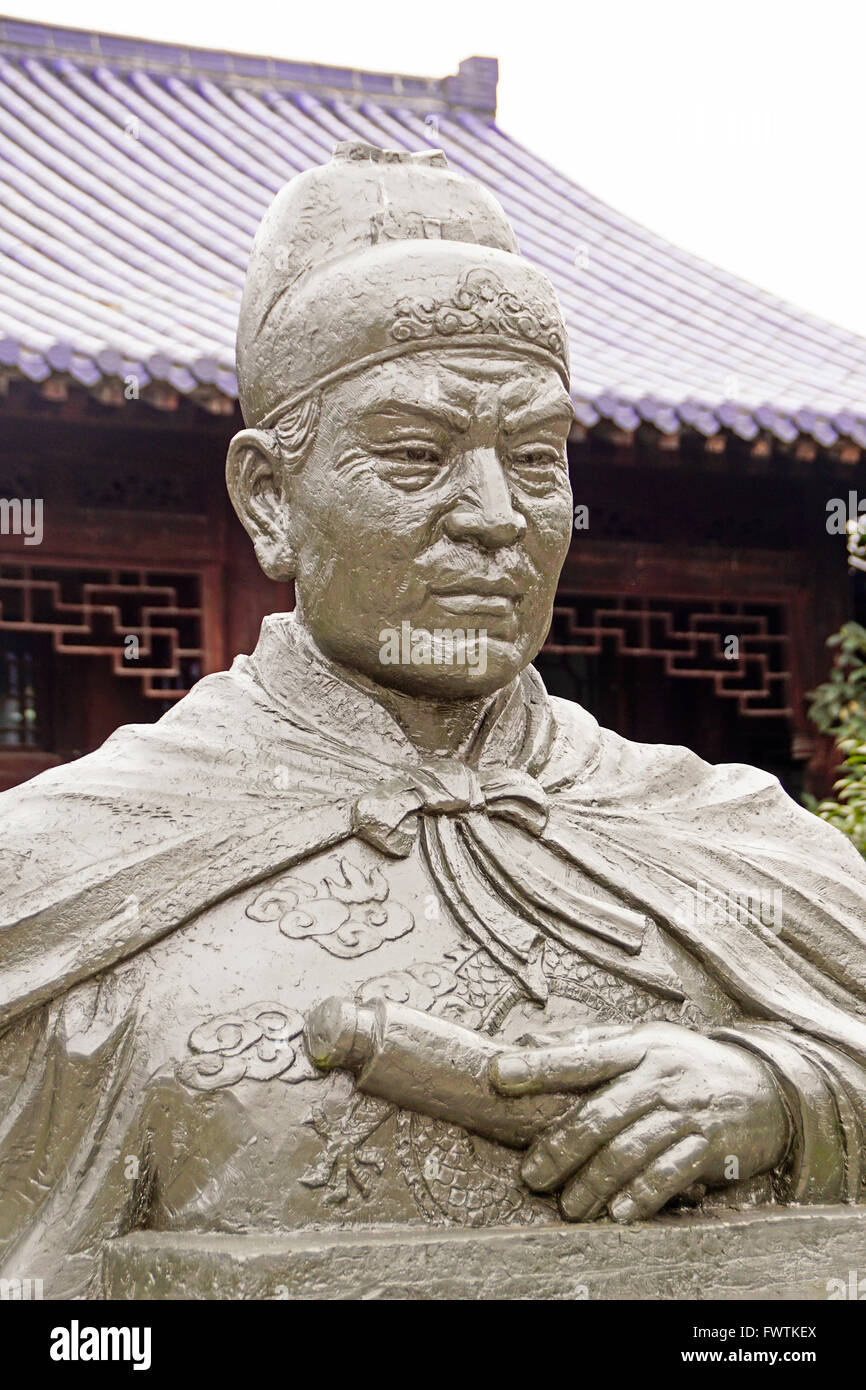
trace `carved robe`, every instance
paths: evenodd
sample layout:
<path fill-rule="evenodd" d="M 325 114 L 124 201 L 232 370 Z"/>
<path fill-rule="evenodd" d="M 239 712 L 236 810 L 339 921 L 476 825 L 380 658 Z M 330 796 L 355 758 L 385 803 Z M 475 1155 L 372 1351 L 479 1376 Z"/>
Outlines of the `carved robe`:
<path fill-rule="evenodd" d="M 317 1074 L 301 1045 L 303 1013 L 329 993 L 397 999 L 513 1042 L 528 1034 L 560 1035 L 589 1023 L 668 1019 L 757 1051 L 772 1068 L 793 1119 L 794 1145 L 778 1173 L 723 1191 L 721 1200 L 860 1201 L 866 1112 L 866 866 L 845 838 L 795 805 L 766 773 L 733 764 L 713 768 L 682 748 L 628 744 L 571 703 L 549 698 L 531 668 L 491 701 L 462 759 L 423 759 L 379 702 L 314 652 L 289 615 L 266 619 L 256 653 L 203 682 L 156 725 L 120 729 L 97 753 L 7 793 L 0 800 L 0 1273 L 43 1278 L 49 1297 L 99 1292 L 99 1253 L 104 1240 L 137 1227 L 238 1232 L 375 1222 L 524 1223 L 559 1221 L 555 1200 L 531 1194 L 518 1180 L 519 1155 L 448 1125 L 360 1095 L 347 1073 Z"/>

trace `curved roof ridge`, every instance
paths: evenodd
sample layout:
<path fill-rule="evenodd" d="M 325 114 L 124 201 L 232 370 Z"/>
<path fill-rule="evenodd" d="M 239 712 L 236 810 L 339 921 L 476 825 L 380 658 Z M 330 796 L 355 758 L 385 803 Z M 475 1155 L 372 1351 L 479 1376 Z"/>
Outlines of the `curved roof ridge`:
<path fill-rule="evenodd" d="M 762 432 L 787 443 L 805 434 L 825 448 L 845 438 L 866 449 L 866 338 L 813 315 L 668 241 L 597 197 L 501 130 L 495 122 L 496 59 L 468 58 L 453 78 L 416 78 L 237 55 L 0 18 L 0 378 L 64 376 L 115 399 L 111 378 L 130 371 L 216 409 L 230 409 L 234 394 L 234 331 L 249 244 L 270 197 L 285 179 L 328 158 L 336 141 L 361 138 L 405 150 L 441 146 L 454 166 L 485 184 L 503 204 L 526 256 L 548 274 L 559 292 L 571 339 L 572 387 L 579 420 L 591 427 L 602 417 L 629 431 L 646 421 L 666 435 L 686 426 L 707 435 L 729 430 L 750 441 Z"/>

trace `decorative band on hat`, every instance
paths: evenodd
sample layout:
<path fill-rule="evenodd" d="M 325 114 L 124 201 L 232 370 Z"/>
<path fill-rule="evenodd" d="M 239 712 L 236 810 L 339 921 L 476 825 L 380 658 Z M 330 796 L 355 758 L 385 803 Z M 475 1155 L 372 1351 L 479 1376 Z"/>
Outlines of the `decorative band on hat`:
<path fill-rule="evenodd" d="M 338 267 L 330 286 L 317 285 L 322 294 L 314 307 L 307 299 L 310 315 L 296 299 L 281 326 L 287 340 L 305 345 L 303 357 L 289 370 L 278 403 L 269 405 L 256 424 L 265 428 L 311 393 L 363 370 L 409 353 L 443 347 L 505 352 L 534 358 L 555 368 L 567 390 L 570 386 L 567 334 L 554 297 L 543 278 L 514 256 L 506 282 L 500 266 L 476 265 L 465 268 L 441 294 L 403 294 L 387 302 L 371 284 L 369 298 L 357 283 L 341 282 Z M 312 343 L 314 323 L 321 328 L 325 317 L 329 317 L 334 330 L 319 335 L 320 351 Z M 306 382 L 297 378 L 308 374 Z"/>

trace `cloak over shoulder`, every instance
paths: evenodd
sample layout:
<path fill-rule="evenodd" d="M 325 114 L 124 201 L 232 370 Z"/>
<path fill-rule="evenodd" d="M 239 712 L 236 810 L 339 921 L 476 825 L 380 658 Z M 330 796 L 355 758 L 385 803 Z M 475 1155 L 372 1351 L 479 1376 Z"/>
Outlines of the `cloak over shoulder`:
<path fill-rule="evenodd" d="M 312 655 L 291 616 L 267 618 L 255 654 L 206 679 L 155 725 L 124 727 L 93 754 L 0 795 L 0 870 L 4 887 L 0 924 L 0 1024 L 6 1023 L 171 932 L 207 906 L 355 833 L 397 855 L 418 832 L 432 868 L 464 926 L 534 991 L 526 946 L 526 929 L 542 929 L 615 969 L 622 958 L 640 971 L 640 924 L 648 918 L 674 935 L 756 1019 L 781 1022 L 866 1061 L 866 865 L 844 836 L 793 803 L 773 777 L 748 766 L 707 764 L 684 748 L 628 743 L 569 702 L 549 698 L 531 668 L 492 701 L 463 766 L 424 763 L 379 702 Z M 577 865 L 623 905 L 598 919 L 581 899 L 561 901 L 555 866 L 564 859 Z M 777 904 L 770 923 L 756 905 L 759 899 Z M 519 855 L 522 836 L 531 837 L 533 854 Z M 497 827 L 508 825 L 507 848 Z"/>

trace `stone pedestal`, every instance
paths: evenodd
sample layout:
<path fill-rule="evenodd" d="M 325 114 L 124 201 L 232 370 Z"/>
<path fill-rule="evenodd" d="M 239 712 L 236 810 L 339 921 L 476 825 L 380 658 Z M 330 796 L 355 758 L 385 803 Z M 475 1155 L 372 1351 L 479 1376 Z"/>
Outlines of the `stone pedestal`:
<path fill-rule="evenodd" d="M 866 1207 L 805 1207 L 697 1217 L 674 1215 L 634 1227 L 611 1224 L 470 1230 L 396 1227 L 253 1236 L 139 1232 L 109 1243 L 104 1258 L 105 1294 L 112 1299 L 571 1299 L 826 1300 L 829 1295 L 852 1297 L 861 1277 L 866 1294 Z"/>

